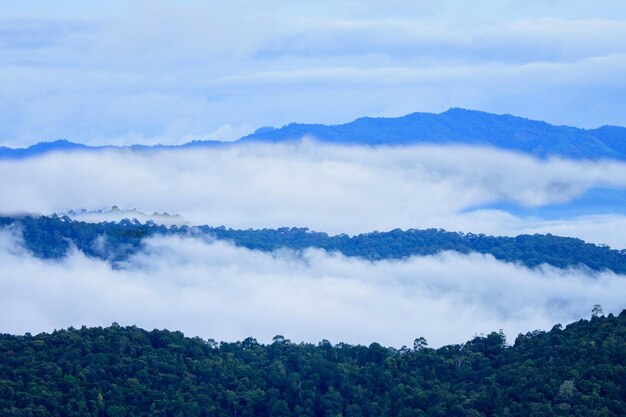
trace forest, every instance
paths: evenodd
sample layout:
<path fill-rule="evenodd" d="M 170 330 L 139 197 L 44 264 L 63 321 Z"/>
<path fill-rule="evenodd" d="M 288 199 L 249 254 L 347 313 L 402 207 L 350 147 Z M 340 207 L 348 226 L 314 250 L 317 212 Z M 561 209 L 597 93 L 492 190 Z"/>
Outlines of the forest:
<path fill-rule="evenodd" d="M 391 348 L 375 343 L 366 346 L 322 341 L 316 344 L 293 342 L 278 334 L 270 344 L 260 344 L 252 337 L 234 343 L 185 337 L 181 332 L 164 330 L 145 331 L 134 326 L 123 327 L 115 323 L 108 327 L 69 329 L 34 335 L 0 335 L 0 415 L 5 416 L 271 416 L 350 417 L 373 416 L 569 416 L 602 417 L 626 415 L 626 309 L 618 316 L 605 316 L 596 308 L 590 320 L 581 320 L 564 327 L 557 323 L 550 331 L 536 331 L 518 335 L 511 345 L 500 331 L 478 336 L 463 344 L 431 348 L 423 337 L 417 337 L 412 347 Z"/>
<path fill-rule="evenodd" d="M 284 248 L 299 251 L 309 248 L 316 248 L 369 260 L 400 259 L 412 256 L 434 255 L 443 251 L 455 251 L 465 254 L 473 252 L 492 255 L 498 260 L 521 264 L 531 268 L 546 264 L 559 268 L 581 267 L 596 271 L 609 270 L 619 274 L 626 274 L 626 250 L 612 249 L 606 246 L 587 243 L 580 239 L 550 235 L 520 235 L 515 237 L 489 236 L 482 234 L 451 232 L 439 229 L 378 231 L 352 236 L 344 234 L 332 236 L 322 232 L 315 232 L 305 228 L 292 228 L 236 230 L 224 227 L 196 226 L 167 226 L 128 220 L 117 222 L 89 223 L 72 220 L 68 217 L 48 216 L 22 216 L 18 217 L 0 217 L 0 227 L 11 228 L 23 237 L 25 247 L 37 257 L 51 259 L 64 257 L 72 245 L 89 256 L 111 261 L 113 265 L 126 259 L 143 248 L 144 239 L 158 235 L 190 236 L 209 240 L 216 239 L 228 241 L 245 248 L 269 252 Z"/>

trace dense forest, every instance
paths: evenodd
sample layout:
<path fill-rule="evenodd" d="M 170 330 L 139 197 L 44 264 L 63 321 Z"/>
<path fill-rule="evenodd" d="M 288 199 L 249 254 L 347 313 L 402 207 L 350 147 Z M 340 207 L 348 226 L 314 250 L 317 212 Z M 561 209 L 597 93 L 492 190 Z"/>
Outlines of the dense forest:
<path fill-rule="evenodd" d="M 583 320 L 566 326 L 556 325 L 549 332 L 537 331 L 518 336 L 510 346 L 501 331 L 478 337 L 464 344 L 431 349 L 423 338 L 417 338 L 412 348 L 387 348 L 375 343 L 368 346 L 341 344 L 334 345 L 324 340 L 317 344 L 293 343 L 282 336 L 275 336 L 272 344 L 262 345 L 252 338 L 230 343 L 186 337 L 181 333 L 164 330 L 145 331 L 136 327 L 74 328 L 35 335 L 0 335 L 0 415 L 5 416 L 290 416 L 332 417 L 389 416 L 571 416 L 626 416 L 626 309 L 619 316 L 595 314 L 590 320 Z"/>
<path fill-rule="evenodd" d="M 386 232 L 374 232 L 352 236 L 344 235 L 330 236 L 325 233 L 311 231 L 305 228 L 288 228 L 251 230 L 235 230 L 222 227 L 196 226 L 168 227 L 152 223 L 142 224 L 136 221 L 108 222 L 97 224 L 73 221 L 67 217 L 0 217 L 0 227 L 11 227 L 23 235 L 25 247 L 38 257 L 47 258 L 59 258 L 65 256 L 72 244 L 89 256 L 109 260 L 115 264 L 142 249 L 144 239 L 158 234 L 193 236 L 201 238 L 227 240 L 246 248 L 264 251 L 272 251 L 282 248 L 288 248 L 296 251 L 313 247 L 371 260 L 396 259 L 416 255 L 430 255 L 445 251 L 456 251 L 462 253 L 475 252 L 492 255 L 499 260 L 518 263 L 531 267 L 547 264 L 562 268 L 581 266 L 595 271 L 611 270 L 617 273 L 626 273 L 626 250 L 615 250 L 605 246 L 586 243 L 580 239 L 545 235 L 522 235 L 515 237 L 497 237 L 480 234 L 450 232 L 438 229 L 418 230 L 394 230 Z"/>

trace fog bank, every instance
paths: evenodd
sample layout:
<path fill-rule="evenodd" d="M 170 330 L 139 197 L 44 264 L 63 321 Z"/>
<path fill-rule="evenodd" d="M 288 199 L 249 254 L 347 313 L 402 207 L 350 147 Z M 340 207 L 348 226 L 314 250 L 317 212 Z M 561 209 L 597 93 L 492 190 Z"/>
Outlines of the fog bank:
<path fill-rule="evenodd" d="M 82 325 L 135 324 L 146 329 L 163 328 L 182 330 L 188 335 L 232 341 L 251 336 L 268 343 L 276 333 L 296 341 L 316 342 L 325 339 L 338 342 L 369 344 L 374 341 L 393 346 L 411 345 L 415 337 L 426 337 L 432 346 L 463 342 L 478 334 L 503 329 L 511 341 L 521 332 L 550 328 L 557 323 L 564 324 L 588 316 L 593 304 L 601 304 L 607 312 L 620 313 L 626 298 L 626 278 L 612 273 L 590 273 L 577 270 L 560 270 L 548 267 L 533 270 L 497 261 L 491 256 L 449 253 L 403 260 L 370 262 L 317 250 L 308 250 L 301 254 L 285 251 L 269 254 L 236 247 L 221 241 L 209 242 L 193 238 L 159 237 L 148 240 L 146 250 L 134 256 L 119 269 L 113 270 L 108 263 L 88 258 L 76 251 L 61 261 L 45 261 L 34 257 L 21 248 L 19 238 L 11 230 L 2 230 L 0 238 L 0 331 L 12 333 L 37 332 Z"/>
<path fill-rule="evenodd" d="M 0 161 L 0 213 L 30 212 L 47 214 L 75 209 L 102 209 L 116 205 L 123 209 L 136 209 L 146 213 L 157 211 L 179 214 L 189 223 L 244 228 L 295 226 L 333 233 L 356 233 L 399 228 L 442 228 L 466 232 L 505 234 L 540 231 L 571 235 L 620 248 L 626 247 L 623 212 L 598 218 L 591 216 L 557 222 L 517 218 L 503 211 L 477 210 L 472 208 L 498 201 L 534 207 L 570 202 L 592 187 L 626 188 L 626 164 L 617 162 L 588 162 L 556 160 L 541 161 L 531 157 L 491 149 L 447 146 L 379 147 L 348 147 L 325 145 L 306 139 L 298 143 L 245 145 L 217 149 L 138 152 L 60 153 L 18 161 Z"/>

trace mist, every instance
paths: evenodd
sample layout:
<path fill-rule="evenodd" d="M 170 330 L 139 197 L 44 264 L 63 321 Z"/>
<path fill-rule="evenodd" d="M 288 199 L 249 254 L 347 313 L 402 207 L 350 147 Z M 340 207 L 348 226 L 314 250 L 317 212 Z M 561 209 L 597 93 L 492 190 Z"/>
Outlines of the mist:
<path fill-rule="evenodd" d="M 521 332 L 550 328 L 557 323 L 564 324 L 588 316 L 593 304 L 601 304 L 606 312 L 620 313 L 626 293 L 626 278 L 609 272 L 595 273 L 546 267 L 531 269 L 501 262 L 486 255 L 449 253 L 396 261 L 367 261 L 313 249 L 298 253 L 287 251 L 264 253 L 236 247 L 221 241 L 208 241 L 190 237 L 155 237 L 146 241 L 146 248 L 115 270 L 106 262 L 87 257 L 76 250 L 60 261 L 48 261 L 33 257 L 21 245 L 19 234 L 5 228 L 0 234 L 0 327 L 3 332 L 17 333 L 49 331 L 70 326 L 105 326 L 115 322 L 147 328 L 165 328 L 181 330 L 187 335 L 229 341 L 241 340 L 250 336 L 268 343 L 274 335 L 280 334 L 294 341 L 316 342 L 325 339 L 337 342 L 369 344 L 374 341 L 391 346 L 411 345 L 415 337 L 425 337 L 432 346 L 463 342 L 478 334 L 503 329 L 511 341 Z"/>
<path fill-rule="evenodd" d="M 539 160 L 529 156 L 485 148 L 443 146 L 377 147 L 324 145 L 308 139 L 288 144 L 239 145 L 213 149 L 134 152 L 129 151 L 58 153 L 18 161 L 0 160 L 0 213 L 13 214 L 22 212 L 42 214 L 60 213 L 75 209 L 98 210 L 116 205 L 122 209 L 136 209 L 144 213 L 165 212 L 182 215 L 181 222 L 238 228 L 257 228 L 295 226 L 336 234 L 381 231 L 397 228 L 443 228 L 456 231 L 505 235 L 541 232 L 572 236 L 618 248 L 626 248 L 625 213 L 602 214 L 548 221 L 540 218 L 520 218 L 501 210 L 476 209 L 482 205 L 503 202 L 532 207 L 568 203 L 593 187 L 624 188 L 626 184 L 626 163 L 610 161 Z M 86 220 L 98 221 L 97 215 Z"/>

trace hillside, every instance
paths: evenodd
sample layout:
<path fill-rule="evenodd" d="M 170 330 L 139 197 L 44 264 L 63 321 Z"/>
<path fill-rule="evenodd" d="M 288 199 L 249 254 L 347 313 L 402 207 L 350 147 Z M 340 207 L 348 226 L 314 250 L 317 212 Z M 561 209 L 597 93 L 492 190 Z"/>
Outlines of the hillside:
<path fill-rule="evenodd" d="M 556 156 L 578 159 L 592 159 L 603 158 L 626 159 L 626 128 L 606 126 L 596 129 L 588 130 L 565 126 L 557 126 L 546 123 L 508 115 L 499 115 L 483 112 L 455 108 L 439 114 L 425 113 L 415 113 L 396 118 L 361 118 L 346 124 L 330 126 L 313 124 L 290 124 L 279 129 L 264 128 L 240 140 L 245 142 L 252 141 L 268 141 L 275 142 L 297 139 L 308 135 L 324 142 L 375 145 L 401 145 L 422 143 L 431 144 L 455 144 L 489 146 L 532 154 L 539 157 Z"/>
<path fill-rule="evenodd" d="M 618 316 L 598 316 L 563 327 L 556 325 L 549 332 L 535 331 L 517 337 L 512 346 L 507 345 L 503 334 L 495 332 L 461 344 L 432 349 L 423 338 L 417 338 L 412 348 L 392 349 L 373 342 L 369 347 L 322 341 L 318 344 L 295 344 L 279 335 L 267 346 L 251 338 L 231 343 L 185 337 L 182 333 L 163 330 L 146 331 L 135 327 L 74 328 L 31 336 L 0 335 L 0 414 L 7 416 L 61 415 L 66 416 L 288 416 L 293 415 L 317 417 L 412 416 L 626 416 L 626 309 Z"/>

